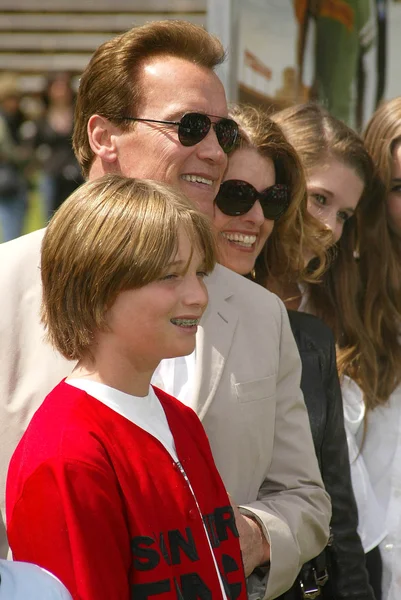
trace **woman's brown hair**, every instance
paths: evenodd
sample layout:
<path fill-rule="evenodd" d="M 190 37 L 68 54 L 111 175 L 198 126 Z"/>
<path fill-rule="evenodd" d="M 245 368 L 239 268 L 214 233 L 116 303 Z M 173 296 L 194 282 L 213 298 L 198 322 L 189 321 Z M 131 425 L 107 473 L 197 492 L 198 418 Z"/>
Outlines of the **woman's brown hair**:
<path fill-rule="evenodd" d="M 354 215 L 344 225 L 342 236 L 332 249 L 330 267 L 324 274 L 319 284 L 308 286 L 308 309 L 327 323 L 334 332 L 338 348 L 337 357 L 340 376 L 346 374 L 353 378 L 362 388 L 368 408 L 373 408 L 381 395 L 376 351 L 374 343 L 366 327 L 366 291 L 361 269 L 365 264 L 364 247 L 365 234 L 364 227 L 383 232 L 383 188 L 376 173 L 372 159 L 361 137 L 319 105 L 311 103 L 293 106 L 271 116 L 279 124 L 299 155 L 308 177 L 308 170 L 324 164 L 331 159 L 335 159 L 354 170 L 364 184 L 364 190 Z M 361 215 L 365 215 L 365 226 L 361 229 Z M 381 266 L 379 261 L 375 270 L 378 278 Z M 376 237 L 376 243 L 381 239 Z"/>
<path fill-rule="evenodd" d="M 305 180 L 303 169 L 295 150 L 285 137 L 280 127 L 272 121 L 267 112 L 248 105 L 232 105 L 229 110 L 230 117 L 238 123 L 240 130 L 240 137 L 237 149 L 246 148 L 254 149 L 263 157 L 269 158 L 274 163 L 276 183 L 289 185 L 291 201 L 288 209 L 275 225 L 262 251 L 256 260 L 254 278 L 257 283 L 266 286 L 268 278 L 283 278 L 294 281 L 314 281 L 320 277 L 326 266 L 326 254 L 325 250 L 329 237 L 327 233 L 318 221 L 308 213 Z M 312 255 L 317 257 L 315 269 L 306 268 L 304 255 Z"/>
<path fill-rule="evenodd" d="M 204 259 L 204 270 L 209 273 L 215 265 L 215 241 L 208 218 L 197 211 L 183 194 L 165 185 L 153 181 L 137 180 L 113 174 L 82 184 L 62 205 L 49 222 L 42 244 L 41 259 L 41 274 L 43 289 L 41 316 L 51 343 L 65 358 L 79 360 L 89 352 L 96 332 L 107 329 L 106 314 L 120 292 L 144 286 L 164 275 L 178 248 L 179 231 L 183 229 L 190 239 L 192 248 L 198 248 Z"/>
<path fill-rule="evenodd" d="M 387 211 L 386 199 L 391 190 L 392 168 L 393 153 L 396 145 L 401 142 L 401 97 L 397 97 L 381 105 L 371 118 L 364 133 L 365 144 L 372 157 L 378 172 L 384 192 L 378 206 L 379 217 L 375 218 L 366 210 L 359 211 L 358 219 L 360 231 L 359 254 L 360 252 L 359 267 L 364 291 L 362 309 L 364 325 L 377 357 L 377 365 L 375 374 L 377 391 L 375 397 L 368 399 L 368 408 L 373 408 L 386 402 L 393 391 L 401 382 L 401 346 L 400 342 L 401 324 L 401 239 L 391 228 Z"/>

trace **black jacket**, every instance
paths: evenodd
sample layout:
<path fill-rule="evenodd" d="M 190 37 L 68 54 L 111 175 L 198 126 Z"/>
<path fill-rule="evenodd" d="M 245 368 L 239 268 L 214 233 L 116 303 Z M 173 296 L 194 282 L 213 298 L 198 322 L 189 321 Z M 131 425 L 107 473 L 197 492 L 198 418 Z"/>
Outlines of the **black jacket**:
<path fill-rule="evenodd" d="M 309 415 L 314 444 L 324 484 L 332 502 L 332 518 L 331 522 L 332 538 L 331 544 L 326 550 L 329 580 L 322 589 L 322 597 L 331 600 L 374 600 L 374 594 L 368 582 L 364 552 L 357 532 L 358 514 L 352 487 L 347 443 L 344 427 L 342 397 L 337 371 L 334 339 L 331 330 L 319 319 L 309 314 L 289 311 L 290 322 L 300 355 L 302 364 L 302 374 L 301 385 Z M 281 598 L 285 599 L 302 598 L 298 593 L 298 583 Z"/>

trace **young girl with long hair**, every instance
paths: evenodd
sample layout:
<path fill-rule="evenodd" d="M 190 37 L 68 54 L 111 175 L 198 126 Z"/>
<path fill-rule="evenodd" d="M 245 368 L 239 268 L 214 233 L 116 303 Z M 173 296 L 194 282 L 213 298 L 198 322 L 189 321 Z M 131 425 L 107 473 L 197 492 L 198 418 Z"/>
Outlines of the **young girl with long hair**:
<path fill-rule="evenodd" d="M 299 308 L 321 317 L 333 330 L 337 346 L 337 363 L 342 385 L 347 433 L 350 452 L 352 478 L 359 511 L 359 530 L 367 558 L 370 577 L 377 598 L 381 598 L 381 561 L 379 547 L 385 536 L 385 516 L 372 485 L 364 459 L 360 454 L 360 435 L 363 436 L 364 406 L 354 400 L 352 391 L 355 386 L 362 390 L 367 406 L 371 407 L 388 394 L 391 380 L 384 385 L 383 373 L 390 375 L 392 368 L 381 367 L 373 332 L 379 325 L 385 327 L 389 311 L 383 323 L 383 313 L 375 310 L 372 300 L 377 297 L 372 288 L 381 281 L 385 252 L 384 247 L 377 247 L 377 241 L 385 232 L 383 187 L 376 173 L 373 162 L 363 141 L 356 133 L 317 104 L 303 104 L 276 113 L 272 117 L 282 128 L 287 138 L 298 153 L 306 174 L 308 194 L 308 208 L 332 233 L 332 241 L 330 265 L 317 285 L 307 285 Z M 369 278 L 371 291 L 365 286 Z M 374 260 L 368 259 L 373 252 L 376 256 Z"/>
<path fill-rule="evenodd" d="M 371 155 L 384 189 L 384 193 L 378 206 L 379 218 L 375 221 L 367 211 L 362 211 L 359 217 L 360 241 L 360 259 L 359 264 L 362 286 L 365 291 L 362 302 L 362 314 L 365 327 L 376 356 L 376 393 L 374 398 L 367 396 L 362 385 L 360 390 L 353 385 L 350 395 L 354 402 L 358 402 L 366 409 L 365 424 L 365 435 L 360 446 L 373 488 L 381 508 L 385 512 L 387 535 L 380 546 L 383 562 L 383 597 L 387 600 L 398 600 L 401 596 L 401 348 L 400 340 L 401 326 L 401 96 L 382 104 L 369 121 L 364 134 L 365 144 Z"/>

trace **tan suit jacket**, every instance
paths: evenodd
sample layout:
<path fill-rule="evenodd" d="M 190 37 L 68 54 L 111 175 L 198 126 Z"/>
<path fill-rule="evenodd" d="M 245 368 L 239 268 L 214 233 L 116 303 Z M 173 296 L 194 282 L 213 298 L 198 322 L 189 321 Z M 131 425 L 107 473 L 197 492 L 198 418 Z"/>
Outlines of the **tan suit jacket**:
<path fill-rule="evenodd" d="M 273 598 L 289 588 L 303 563 L 319 553 L 325 545 L 329 534 L 330 504 L 322 483 L 313 447 L 308 418 L 300 387 L 300 360 L 289 325 L 285 308 L 277 297 L 253 283 L 218 265 L 207 279 L 209 303 L 197 336 L 197 358 L 193 404 L 207 431 L 216 463 L 228 491 L 246 514 L 250 513 L 261 522 L 271 545 L 271 566 L 265 598 Z M 0 304 L 0 487 L 2 511 L 6 472 L 11 455 L 34 412 L 47 394 L 74 367 L 46 343 L 39 317 L 41 291 L 39 258 L 43 230 L 0 246 L 0 277 L 2 293 Z M 3 534 L 3 555 L 6 550 L 6 541 Z"/>

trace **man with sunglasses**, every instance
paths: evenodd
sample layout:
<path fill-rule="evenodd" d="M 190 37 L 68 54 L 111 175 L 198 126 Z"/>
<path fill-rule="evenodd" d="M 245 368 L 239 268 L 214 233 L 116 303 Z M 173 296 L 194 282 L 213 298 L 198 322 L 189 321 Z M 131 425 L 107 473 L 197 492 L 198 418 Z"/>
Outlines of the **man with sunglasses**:
<path fill-rule="evenodd" d="M 250 574 L 260 567 L 261 597 L 273 598 L 289 588 L 303 563 L 320 552 L 327 542 L 331 506 L 322 484 L 314 451 L 305 407 L 300 390 L 300 363 L 285 311 L 278 298 L 219 265 L 208 279 L 209 305 L 197 335 L 196 351 L 192 356 L 162 361 L 153 382 L 196 410 L 207 431 L 216 463 L 233 502 L 246 573 Z M 227 163 L 227 154 L 235 144 L 239 129 L 228 117 L 224 88 L 213 70 L 225 58 L 221 43 L 201 28 L 184 22 L 152 22 L 107 42 L 96 51 L 82 77 L 77 98 L 73 144 L 85 178 L 93 179 L 110 172 L 163 181 L 181 189 L 206 214 L 213 218 L 214 203 Z M 0 247 L 0 279 L 6 292 L 0 315 L 1 348 L 0 391 L 0 435 L 5 448 L 1 458 L 0 489 L 4 489 L 5 472 L 10 456 L 35 409 L 55 384 L 71 370 L 71 365 L 54 352 L 44 340 L 44 331 L 39 320 L 40 293 L 39 254 L 43 232 L 36 232 Z M 212 543 L 218 543 L 219 532 L 212 515 L 204 515 Z M 171 284 L 180 285 L 179 276 Z M 270 332 L 269 338 L 259 332 Z"/>

